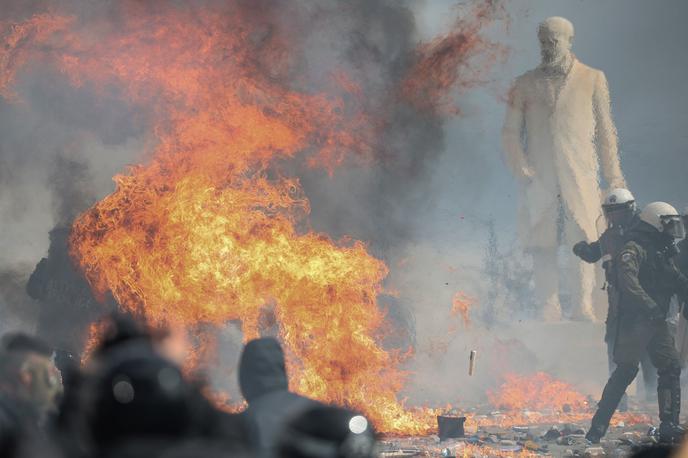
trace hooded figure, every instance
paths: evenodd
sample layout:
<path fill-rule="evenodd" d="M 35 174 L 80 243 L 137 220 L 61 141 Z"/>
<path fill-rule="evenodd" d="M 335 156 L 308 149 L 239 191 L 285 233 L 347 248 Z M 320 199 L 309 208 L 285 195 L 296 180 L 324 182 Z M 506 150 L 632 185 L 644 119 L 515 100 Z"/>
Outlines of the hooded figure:
<path fill-rule="evenodd" d="M 248 404 L 248 408 L 244 412 L 246 424 L 250 432 L 249 440 L 260 456 L 274 456 L 274 451 L 277 438 L 284 425 L 292 418 L 307 409 L 319 405 L 317 402 L 288 391 L 288 382 L 285 365 L 284 353 L 279 343 L 274 338 L 263 338 L 249 341 L 243 351 L 239 365 L 239 382 L 242 393 Z"/>
<path fill-rule="evenodd" d="M 559 319 L 561 312 L 559 301 L 557 247 L 562 244 L 571 244 L 578 240 L 596 240 L 598 236 L 595 225 L 601 199 L 598 175 L 600 171 L 611 188 L 626 188 L 617 151 L 616 131 L 611 115 L 607 82 L 604 73 L 580 63 L 570 51 L 574 33 L 573 25 L 565 18 L 553 17 L 541 23 L 538 32 L 542 54 L 542 64 L 517 78 L 510 93 L 503 133 L 503 140 L 507 164 L 520 183 L 519 237 L 524 247 L 534 258 L 535 289 L 546 319 Z M 569 267 L 572 279 L 572 318 L 593 320 L 592 291 L 594 284 L 594 267 L 574 259 Z"/>

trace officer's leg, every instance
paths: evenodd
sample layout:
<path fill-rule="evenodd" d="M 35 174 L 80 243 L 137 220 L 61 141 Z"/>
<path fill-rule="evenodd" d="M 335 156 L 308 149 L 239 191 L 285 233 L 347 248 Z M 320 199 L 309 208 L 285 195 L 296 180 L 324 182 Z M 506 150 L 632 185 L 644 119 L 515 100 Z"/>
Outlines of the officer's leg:
<path fill-rule="evenodd" d="M 604 389 L 596 412 L 592 419 L 591 426 L 586 438 L 596 444 L 606 432 L 610 421 L 619 403 L 627 388 L 632 382 L 638 371 L 638 363 L 628 362 L 619 363 L 609 379 Z"/>
<path fill-rule="evenodd" d="M 641 360 L 640 365 L 643 381 L 644 394 L 646 401 L 654 401 L 657 393 L 657 386 L 658 374 L 656 369 L 650 358 L 649 353 L 645 353 Z"/>
<path fill-rule="evenodd" d="M 611 418 L 627 388 L 636 376 L 638 371 L 639 360 L 648 347 L 651 336 L 644 321 L 633 314 L 621 314 L 618 319 L 617 331 L 614 348 L 614 361 L 617 365 L 602 393 L 602 398 L 599 403 L 597 411 L 592 420 L 590 429 L 586 437 L 592 442 L 597 442 L 605 434 Z"/>
<path fill-rule="evenodd" d="M 607 348 L 608 366 L 609 375 L 611 376 L 617 365 L 614 361 L 614 348 L 616 337 L 616 332 L 608 326 L 607 331 L 605 335 L 605 343 Z"/>
<path fill-rule="evenodd" d="M 608 322 L 606 327 L 605 340 L 607 348 L 609 375 L 612 375 L 617 366 L 614 360 L 614 347 L 616 340 L 616 331 L 617 323 L 615 322 L 610 323 Z M 624 412 L 628 410 L 628 401 L 627 396 L 625 393 L 622 397 L 618 407 L 619 411 Z"/>
<path fill-rule="evenodd" d="M 657 389 L 660 425 L 660 441 L 665 442 L 675 442 L 681 440 L 684 432 L 679 426 L 681 395 L 680 376 L 681 370 L 678 353 L 675 346 L 673 337 L 669 331 L 666 323 L 657 324 L 657 329 L 648 347 L 648 352 L 653 363 L 657 368 L 658 378 Z"/>

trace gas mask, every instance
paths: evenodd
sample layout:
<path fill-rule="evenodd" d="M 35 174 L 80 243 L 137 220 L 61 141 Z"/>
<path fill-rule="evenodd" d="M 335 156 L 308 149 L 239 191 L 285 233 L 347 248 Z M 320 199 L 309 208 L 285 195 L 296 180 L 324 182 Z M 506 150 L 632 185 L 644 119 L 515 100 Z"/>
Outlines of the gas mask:
<path fill-rule="evenodd" d="M 663 228 L 662 232 L 673 238 L 678 240 L 686 238 L 686 232 L 684 222 L 682 217 L 677 215 L 672 215 L 670 216 L 662 216 L 660 219 Z"/>

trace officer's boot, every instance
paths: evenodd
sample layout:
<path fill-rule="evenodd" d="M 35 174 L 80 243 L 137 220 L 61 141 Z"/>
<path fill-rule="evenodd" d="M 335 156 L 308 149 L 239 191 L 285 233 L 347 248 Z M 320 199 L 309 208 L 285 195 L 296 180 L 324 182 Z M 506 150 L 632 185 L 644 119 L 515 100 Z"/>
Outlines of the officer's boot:
<path fill-rule="evenodd" d="M 620 401 L 626 390 L 635 377 L 638 371 L 638 366 L 623 364 L 616 367 L 605 387 L 603 391 L 601 400 L 598 404 L 598 409 L 593 417 L 589 431 L 586 435 L 586 439 L 592 443 L 599 443 L 601 438 L 605 435 L 611 419 L 618 406 Z"/>
<path fill-rule="evenodd" d="M 685 434 L 685 429 L 680 426 L 679 421 L 681 397 L 680 376 L 680 369 L 673 368 L 665 371 L 660 371 L 660 376 L 658 386 L 658 397 L 660 426 L 659 430 L 660 442 L 670 444 L 679 443 Z"/>

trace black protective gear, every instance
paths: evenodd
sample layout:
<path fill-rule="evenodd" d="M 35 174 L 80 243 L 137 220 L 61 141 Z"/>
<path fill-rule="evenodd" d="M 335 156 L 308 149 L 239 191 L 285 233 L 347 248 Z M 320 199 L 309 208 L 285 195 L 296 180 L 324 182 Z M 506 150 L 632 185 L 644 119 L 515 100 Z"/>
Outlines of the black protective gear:
<path fill-rule="evenodd" d="M 600 425 L 592 424 L 589 431 L 586 433 L 585 437 L 590 443 L 594 444 L 598 444 L 603 436 L 605 435 L 606 431 L 606 427 Z"/>
<path fill-rule="evenodd" d="M 677 245 L 678 253 L 674 259 L 675 263 L 678 268 L 684 275 L 688 275 L 688 238 L 680 241 Z"/>
<path fill-rule="evenodd" d="M 647 310 L 646 313 L 648 320 L 652 323 L 660 323 L 666 320 L 666 311 L 655 305 L 653 308 Z"/>
<path fill-rule="evenodd" d="M 606 320 L 605 339 L 607 351 L 610 376 L 616 367 L 614 356 L 619 325 L 620 294 L 618 288 L 616 261 L 619 254 L 624 247 L 628 230 L 638 222 L 634 212 L 634 205 L 629 206 L 623 205 L 625 210 L 632 210 L 627 218 L 618 219 L 619 213 L 613 211 L 620 209 L 617 204 L 607 205 L 606 210 L 611 210 L 614 215 L 613 221 L 608 220 L 609 226 L 600 236 L 597 241 L 590 243 L 582 241 L 573 246 L 573 253 L 587 263 L 595 263 L 606 257 L 602 265 L 605 272 L 606 288 L 608 299 L 608 308 Z M 656 381 L 657 377 L 656 370 L 651 363 L 646 350 L 640 361 L 643 374 L 645 392 L 656 393 Z M 624 394 L 618 408 L 621 412 L 627 410 L 627 398 Z M 592 432 L 592 437 L 598 433 Z"/>
<path fill-rule="evenodd" d="M 638 363 L 634 364 L 619 364 L 612 374 L 603 391 L 602 397 L 598 405 L 598 409 L 593 417 L 589 433 L 593 439 L 598 435 L 597 442 L 605 434 L 611 419 L 618 405 L 628 386 L 632 383 L 638 372 Z M 591 442 L 596 443 L 589 438 Z"/>
<path fill-rule="evenodd" d="M 677 248 L 679 252 L 674 258 L 675 265 L 684 276 L 688 276 L 688 238 L 678 241 Z M 688 293 L 685 292 L 679 295 L 679 301 L 682 305 L 682 312 L 684 317 L 688 320 Z M 688 217 L 683 219 L 684 221 L 688 219 Z"/>
<path fill-rule="evenodd" d="M 585 241 L 580 241 L 573 246 L 573 252 L 576 256 L 580 258 L 586 262 L 591 263 L 597 262 L 602 256 L 602 254 L 599 241 L 589 244 Z"/>
<path fill-rule="evenodd" d="M 663 444 L 677 444 L 681 443 L 685 435 L 686 430 L 678 424 L 673 422 L 661 422 L 659 428 L 659 442 Z"/>
<path fill-rule="evenodd" d="M 659 408 L 659 417 L 662 422 L 669 422 L 679 424 L 679 419 L 681 403 L 681 394 L 680 379 L 681 369 L 679 365 L 671 365 L 658 370 L 658 385 L 657 389 Z"/>
<path fill-rule="evenodd" d="M 663 426 L 665 441 L 677 437 L 677 426 L 680 409 L 680 363 L 674 340 L 665 319 L 672 296 L 677 293 L 688 290 L 688 280 L 678 270 L 671 259 L 664 255 L 664 244 L 659 232 L 645 223 L 639 223 L 639 228 L 629 235 L 629 239 L 617 258 L 620 300 L 620 315 L 614 351 L 614 359 L 618 366 L 605 386 L 597 411 L 593 417 L 590 436 L 595 439 L 606 431 L 610 420 L 628 386 L 637 375 L 639 362 L 645 352 L 649 354 L 653 365 L 658 369 L 658 391 L 659 411 Z"/>
<path fill-rule="evenodd" d="M 666 321 L 650 322 L 645 314 L 631 315 L 623 312 L 619 322 L 619 327 L 614 350 L 614 361 L 618 364 L 631 364 L 636 365 L 642 360 L 645 353 L 649 354 L 652 364 L 658 369 L 674 365 L 679 359 L 678 353 L 675 347 L 675 342 Z"/>

